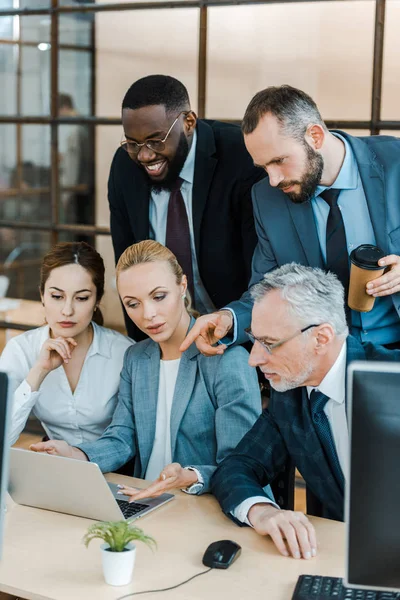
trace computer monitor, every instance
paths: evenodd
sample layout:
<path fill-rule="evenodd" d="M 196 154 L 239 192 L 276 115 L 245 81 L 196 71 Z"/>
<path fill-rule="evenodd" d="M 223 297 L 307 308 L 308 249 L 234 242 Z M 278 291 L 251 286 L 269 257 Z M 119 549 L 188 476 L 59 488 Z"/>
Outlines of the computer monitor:
<path fill-rule="evenodd" d="M 0 372 L 0 557 L 1 559 L 2 549 L 3 530 L 5 510 L 5 501 L 8 482 L 8 453 L 9 445 L 7 432 L 8 410 L 7 394 L 8 388 L 8 379 L 6 374 Z"/>
<path fill-rule="evenodd" d="M 349 366 L 347 384 L 348 418 L 350 437 L 350 465 L 349 482 L 346 489 L 347 562 L 345 584 L 351 587 L 396 591 L 400 590 L 400 364 L 383 362 L 354 362 Z"/>

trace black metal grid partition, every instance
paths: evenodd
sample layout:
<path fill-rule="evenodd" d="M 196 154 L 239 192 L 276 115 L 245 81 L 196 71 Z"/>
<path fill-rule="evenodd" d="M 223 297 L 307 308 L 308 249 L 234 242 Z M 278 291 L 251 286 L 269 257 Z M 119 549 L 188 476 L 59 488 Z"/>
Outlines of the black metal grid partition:
<path fill-rule="evenodd" d="M 21 109 L 24 97 L 24 90 L 21 84 L 21 57 L 26 48 L 37 46 L 37 40 L 27 39 L 20 35 L 2 39 L 0 28 L 0 48 L 12 47 L 17 54 L 16 69 L 17 80 L 14 110 L 0 113 L 0 128 L 6 125 L 15 127 L 16 166 L 12 184 L 6 189 L 0 187 L 0 200 L 11 199 L 28 202 L 30 197 L 42 198 L 39 204 L 45 215 L 24 216 L 24 210 L 11 216 L 0 212 L 0 231 L 42 233 L 50 245 L 61 239 L 74 239 L 85 236 L 91 239 L 98 235 L 109 235 L 108 227 L 96 225 L 93 203 L 93 216 L 84 222 L 68 222 L 62 215 L 63 196 L 67 193 L 85 193 L 85 186 L 79 182 L 71 185 L 60 180 L 60 133 L 64 126 L 80 126 L 86 128 L 93 149 L 95 148 L 96 126 L 120 125 L 120 117 L 106 118 L 95 116 L 96 60 L 96 36 L 94 15 L 103 12 L 112 12 L 167 9 L 174 10 L 193 8 L 199 11 L 199 34 L 197 72 L 197 101 L 199 117 L 204 117 L 206 113 L 207 62 L 213 58 L 207 52 L 208 30 L 208 15 L 210 7 L 225 7 L 241 5 L 261 5 L 285 3 L 300 4 L 300 0 L 177 0 L 149 2 L 98 3 L 62 0 L 20 0 L 16 3 L 10 0 L 1 0 L 0 5 L 0 23 L 15 16 L 25 23 L 35 19 L 47 19 L 49 35 L 46 47 L 50 63 L 48 92 L 50 99 L 49 109 L 39 114 L 32 114 Z M 400 130 L 400 121 L 381 120 L 383 59 L 384 53 L 386 0 L 375 0 L 375 10 L 372 88 L 372 99 L 369 120 L 343 120 L 327 121 L 328 127 L 345 129 L 368 130 L 373 135 L 385 130 Z M 60 58 L 63 52 L 75 52 L 84 56 L 88 66 L 88 82 L 90 100 L 86 112 L 65 117 L 59 114 L 60 78 Z M 23 129 L 29 126 L 41 126 L 49 129 L 49 162 L 47 176 L 33 187 L 24 183 L 24 169 L 29 168 L 29 160 L 24 163 L 22 147 Z M 85 40 L 68 40 L 63 32 L 64 21 L 69 15 L 86 20 Z M 21 285 L 19 296 L 31 297 Z M 308 0 L 312 2 L 340 2 L 343 0 Z M 15 260 L 14 265 L 23 280 L 23 271 L 18 269 L 19 262 Z M 37 264 L 40 258 L 30 257 L 33 264 Z M 29 255 L 22 263 L 29 266 Z M 206 116 L 218 118 L 222 115 L 210 115 Z M 93 188 L 93 198 L 97 194 Z"/>

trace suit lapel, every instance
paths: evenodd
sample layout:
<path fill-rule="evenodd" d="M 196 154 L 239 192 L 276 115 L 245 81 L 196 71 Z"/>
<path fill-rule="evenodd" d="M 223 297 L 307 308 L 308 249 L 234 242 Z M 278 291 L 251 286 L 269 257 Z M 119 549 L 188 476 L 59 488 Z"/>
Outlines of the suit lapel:
<path fill-rule="evenodd" d="M 339 133 L 344 136 L 351 146 L 357 161 L 359 171 L 375 235 L 377 245 L 387 254 L 389 253 L 386 220 L 385 191 L 385 187 L 383 170 L 378 161 L 376 156 L 361 139 L 351 136 L 340 131 Z"/>
<path fill-rule="evenodd" d="M 299 468 L 313 493 L 321 500 L 323 504 L 330 508 L 333 514 L 337 513 L 337 507 L 342 505 L 343 501 L 343 491 L 339 485 L 334 475 L 329 461 L 326 456 L 325 451 L 321 443 L 312 421 L 310 405 L 306 387 L 302 387 L 302 407 L 303 429 L 307 434 L 306 444 L 307 446 L 307 453 L 303 470 L 299 464 Z M 310 477 L 307 477 L 307 470 L 310 469 Z"/>
<path fill-rule="evenodd" d="M 290 214 L 298 235 L 309 265 L 315 267 L 324 268 L 323 260 L 322 256 L 316 227 L 311 202 L 309 201 L 299 204 L 294 203 L 287 199 L 285 199 Z"/>
<path fill-rule="evenodd" d="M 172 461 L 174 459 L 177 437 L 180 426 L 188 405 L 191 399 L 196 380 L 197 370 L 198 365 L 196 357 L 199 353 L 194 343 L 186 352 L 182 354 L 172 403 L 170 424 L 171 432 L 171 451 Z"/>
<path fill-rule="evenodd" d="M 192 198 L 194 237 L 195 241 L 196 253 L 199 257 L 200 247 L 200 238 L 201 222 L 209 191 L 214 172 L 218 161 L 215 156 L 216 150 L 214 136 L 212 129 L 207 123 L 198 120 L 197 129 L 197 142 L 195 158 L 195 165 Z"/>
<path fill-rule="evenodd" d="M 127 188 L 129 195 L 127 199 L 127 208 L 134 234 L 135 243 L 149 238 L 149 216 L 150 186 L 148 181 L 137 165 L 128 157 L 129 163 L 129 174 L 131 179 L 131 183 Z"/>
<path fill-rule="evenodd" d="M 159 345 L 151 341 L 143 354 L 142 360 L 138 366 L 139 372 L 133 393 L 134 410 L 141 465 L 141 477 L 144 477 L 154 442 L 157 410 L 159 380 L 160 358 Z"/>

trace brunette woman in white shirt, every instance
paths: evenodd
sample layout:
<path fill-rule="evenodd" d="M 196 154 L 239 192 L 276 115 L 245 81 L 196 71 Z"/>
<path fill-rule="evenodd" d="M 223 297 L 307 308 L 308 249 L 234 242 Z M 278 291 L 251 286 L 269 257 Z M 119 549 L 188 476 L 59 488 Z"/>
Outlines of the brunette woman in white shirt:
<path fill-rule="evenodd" d="M 116 394 L 125 351 L 133 342 L 121 334 L 106 328 L 102 327 L 103 319 L 99 306 L 104 292 L 104 263 L 99 253 L 86 243 L 59 243 L 45 255 L 41 267 L 40 292 L 44 310 L 46 325 L 19 335 L 8 342 L 0 358 L 0 371 L 6 371 L 10 378 L 12 400 L 10 442 L 14 444 L 22 431 L 31 412 L 40 420 L 49 439 L 65 439 L 71 444 L 93 441 L 99 438 L 111 421 L 117 400 Z"/>
<path fill-rule="evenodd" d="M 170 488 L 181 488 L 190 493 L 199 494 L 210 491 L 210 480 L 217 466 L 235 447 L 244 434 L 251 428 L 261 411 L 261 402 L 256 373 L 248 364 L 248 353 L 241 347 L 233 348 L 223 354 L 209 358 L 201 355 L 194 343 L 184 354 L 178 349 L 195 320 L 190 313 L 190 302 L 186 279 L 174 254 L 158 242 L 147 240 L 127 248 L 118 261 L 117 270 L 117 283 L 120 296 L 129 317 L 150 338 L 136 344 L 126 352 L 119 390 L 119 400 L 111 424 L 98 441 L 72 446 L 61 441 L 40 443 L 32 446 L 33 450 L 96 462 L 103 472 L 114 471 L 130 460 L 134 460 L 133 476 L 154 480 L 152 485 L 143 494 L 156 496 Z M 122 491 L 136 500 L 143 492 L 125 487 Z"/>

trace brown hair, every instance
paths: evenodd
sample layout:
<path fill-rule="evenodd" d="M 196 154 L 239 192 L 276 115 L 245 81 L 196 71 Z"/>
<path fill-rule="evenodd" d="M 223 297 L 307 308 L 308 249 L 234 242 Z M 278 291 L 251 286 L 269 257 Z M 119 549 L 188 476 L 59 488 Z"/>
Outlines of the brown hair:
<path fill-rule="evenodd" d="M 118 281 L 119 273 L 128 269 L 133 266 L 146 263 L 150 263 L 158 261 L 164 261 L 168 263 L 176 279 L 178 285 L 182 283 L 183 271 L 175 255 L 166 247 L 156 241 L 150 240 L 145 240 L 132 245 L 126 249 L 119 259 L 116 268 L 116 276 Z M 198 312 L 192 308 L 192 300 L 188 288 L 185 295 L 185 307 L 188 313 L 195 318 L 199 316 Z"/>
<path fill-rule="evenodd" d="M 43 297 L 46 282 L 49 277 L 52 270 L 64 266 L 71 264 L 77 264 L 81 266 L 89 272 L 96 288 L 96 303 L 99 304 L 103 296 L 104 292 L 105 269 L 103 260 L 101 256 L 95 249 L 85 242 L 64 242 L 56 245 L 44 256 L 41 267 L 40 276 L 40 292 Z M 99 307 L 93 313 L 93 321 L 99 325 L 103 325 L 104 321 L 103 316 Z"/>

